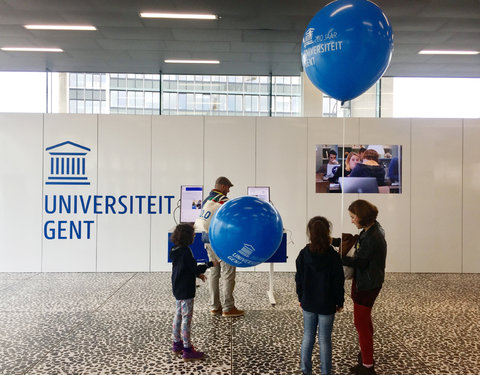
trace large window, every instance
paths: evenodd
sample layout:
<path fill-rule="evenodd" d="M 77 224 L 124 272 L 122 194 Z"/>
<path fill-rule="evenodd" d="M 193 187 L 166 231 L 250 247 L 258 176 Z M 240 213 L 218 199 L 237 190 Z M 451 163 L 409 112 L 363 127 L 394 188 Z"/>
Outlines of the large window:
<path fill-rule="evenodd" d="M 110 113 L 133 114 L 159 114 L 160 98 L 160 75 L 142 74 L 109 74 L 110 80 Z"/>
<path fill-rule="evenodd" d="M 104 74 L 100 75 L 84 74 L 70 74 L 69 83 L 69 113 L 112 113 L 135 114 L 192 115 L 256 116 L 301 116 L 301 80 L 299 76 L 286 77 L 254 76 L 185 75 Z M 97 86 L 93 85 L 96 79 Z M 106 82 L 106 87 L 101 85 Z"/>
<path fill-rule="evenodd" d="M 69 113 L 88 113 L 92 114 L 105 113 L 109 113 L 106 96 L 107 88 L 107 74 L 70 73 L 68 81 L 68 91 Z"/>
<path fill-rule="evenodd" d="M 393 78 L 393 117 L 417 117 L 440 118 L 480 118 L 480 79 L 476 78 Z"/>

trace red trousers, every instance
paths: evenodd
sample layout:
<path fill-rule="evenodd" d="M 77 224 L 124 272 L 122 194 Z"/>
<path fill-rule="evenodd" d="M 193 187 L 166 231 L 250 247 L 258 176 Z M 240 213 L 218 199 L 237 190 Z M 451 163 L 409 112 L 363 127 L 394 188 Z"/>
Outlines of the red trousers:
<path fill-rule="evenodd" d="M 372 307 L 368 307 L 354 303 L 354 324 L 356 328 L 358 335 L 360 348 L 362 356 L 362 360 L 363 364 L 369 365 L 373 364 L 373 336 L 374 330 L 372 321 L 371 317 Z"/>

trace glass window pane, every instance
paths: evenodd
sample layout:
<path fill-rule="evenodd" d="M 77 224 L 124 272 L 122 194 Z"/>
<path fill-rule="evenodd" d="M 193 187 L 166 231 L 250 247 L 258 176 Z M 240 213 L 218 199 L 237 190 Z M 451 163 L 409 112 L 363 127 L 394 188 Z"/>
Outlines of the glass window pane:
<path fill-rule="evenodd" d="M 145 108 L 153 108 L 153 97 L 152 92 L 145 92 Z"/>
<path fill-rule="evenodd" d="M 266 96 L 260 96 L 260 111 L 263 112 L 268 112 L 269 110 L 269 104 L 268 97 Z"/>
<path fill-rule="evenodd" d="M 242 111 L 242 96 L 240 95 L 236 95 L 235 100 L 236 104 L 235 102 L 236 110 L 238 111 Z"/>
<path fill-rule="evenodd" d="M 158 110 L 160 107 L 160 93 L 158 92 L 153 92 L 152 94 L 153 108 Z"/>
<path fill-rule="evenodd" d="M 69 73 L 69 83 L 70 87 L 76 87 L 77 85 L 77 75 L 74 73 Z"/>
<path fill-rule="evenodd" d="M 77 111 L 76 100 L 70 100 L 69 103 L 69 113 L 77 113 Z"/>
<path fill-rule="evenodd" d="M 77 100 L 77 113 L 85 113 L 85 105 L 83 100 Z"/>
<path fill-rule="evenodd" d="M 127 99 L 128 99 L 127 103 L 127 107 L 131 108 L 135 106 L 135 92 L 131 91 L 128 91 L 127 94 Z"/>
<path fill-rule="evenodd" d="M 190 111 L 194 111 L 195 108 L 194 94 L 187 94 L 187 109 Z"/>
<path fill-rule="evenodd" d="M 111 91 L 110 96 L 110 105 L 113 107 L 117 107 L 118 105 L 118 92 L 116 91 Z"/>
<path fill-rule="evenodd" d="M 136 92 L 136 98 L 135 107 L 138 108 L 143 108 L 144 106 L 144 93 L 142 92 Z"/>
<path fill-rule="evenodd" d="M 179 93 L 178 98 L 178 109 L 181 110 L 185 110 L 186 108 L 186 94 Z"/>
<path fill-rule="evenodd" d="M 230 111 L 234 111 L 235 109 L 235 96 L 233 95 L 228 95 L 227 98 L 227 110 Z"/>
<path fill-rule="evenodd" d="M 81 73 L 77 74 L 77 87 L 85 87 L 85 75 L 86 74 Z"/>
<path fill-rule="evenodd" d="M 118 107 L 120 107 L 125 108 L 127 105 L 127 98 L 126 91 L 118 91 Z"/>
<path fill-rule="evenodd" d="M 195 94 L 194 103 L 194 107 L 196 111 L 201 111 L 202 109 L 202 103 L 203 97 L 202 99 L 202 94 Z"/>
<path fill-rule="evenodd" d="M 201 108 L 205 111 L 208 111 L 210 108 L 210 95 L 203 95 L 203 108 Z"/>
<path fill-rule="evenodd" d="M 258 114 L 259 97 L 257 96 L 253 96 L 252 99 L 252 110 L 253 112 L 257 112 Z"/>

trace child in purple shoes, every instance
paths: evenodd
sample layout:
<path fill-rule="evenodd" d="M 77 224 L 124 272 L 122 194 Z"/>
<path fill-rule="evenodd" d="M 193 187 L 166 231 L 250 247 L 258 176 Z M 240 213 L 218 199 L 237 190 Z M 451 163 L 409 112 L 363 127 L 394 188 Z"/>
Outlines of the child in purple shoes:
<path fill-rule="evenodd" d="M 178 224 L 170 238 L 171 242 L 175 245 L 170 252 L 170 258 L 172 261 L 172 288 L 173 294 L 176 299 L 176 310 L 173 322 L 173 331 L 172 335 L 173 341 L 172 351 L 176 354 L 182 354 L 184 361 L 191 361 L 204 359 L 205 353 L 195 350 L 190 339 L 191 326 L 196 285 L 195 282 L 196 276 L 203 281 L 207 280 L 204 274 L 206 269 L 215 265 L 212 261 L 203 265 L 198 265 L 189 246 L 193 243 L 195 234 L 193 226 L 189 224 Z"/>

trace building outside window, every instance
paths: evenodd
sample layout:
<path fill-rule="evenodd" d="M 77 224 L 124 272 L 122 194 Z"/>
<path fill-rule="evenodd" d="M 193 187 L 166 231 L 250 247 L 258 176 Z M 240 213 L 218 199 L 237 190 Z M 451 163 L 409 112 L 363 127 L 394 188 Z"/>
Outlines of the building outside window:
<path fill-rule="evenodd" d="M 107 74 L 69 73 L 68 90 L 69 113 L 109 113 L 107 103 L 107 98 L 106 94 L 107 90 Z"/>
<path fill-rule="evenodd" d="M 230 76 L 208 75 L 190 75 L 110 74 L 69 73 L 69 113 L 149 114 L 180 115 L 262 116 L 286 116 L 301 116 L 301 76 L 273 76 L 270 84 L 270 76 Z M 272 90 L 272 100 L 270 103 L 270 90 Z"/>

